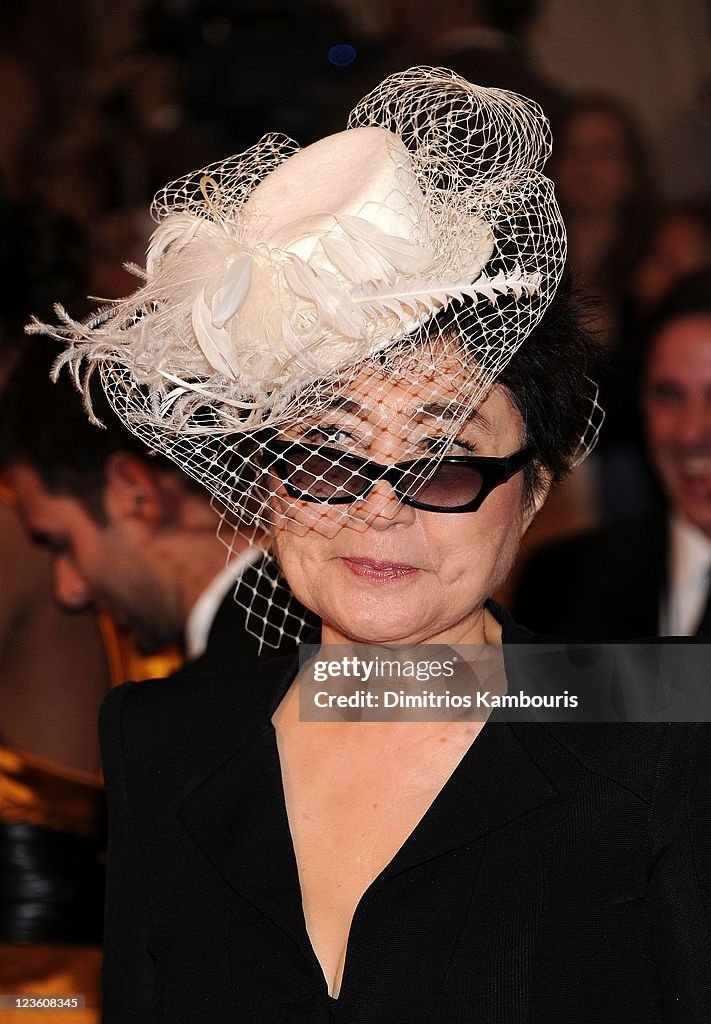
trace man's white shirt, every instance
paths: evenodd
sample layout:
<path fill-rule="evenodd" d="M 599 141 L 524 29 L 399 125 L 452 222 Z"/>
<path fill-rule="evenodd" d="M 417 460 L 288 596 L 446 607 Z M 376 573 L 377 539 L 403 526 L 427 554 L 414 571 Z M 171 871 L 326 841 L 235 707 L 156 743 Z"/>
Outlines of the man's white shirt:
<path fill-rule="evenodd" d="M 660 631 L 662 635 L 687 636 L 695 633 L 709 597 L 709 585 L 711 581 L 711 541 L 699 529 L 681 517 L 671 516 L 669 527 L 669 555 L 667 592 L 661 603 L 660 614 Z"/>
<path fill-rule="evenodd" d="M 206 650 L 210 632 L 218 611 L 228 593 L 235 588 L 239 580 L 245 571 L 262 557 L 262 552 L 256 547 L 249 545 L 243 552 L 235 556 L 226 567 L 217 574 L 199 596 L 189 613 L 184 630 L 186 659 L 191 660 L 201 656 Z"/>

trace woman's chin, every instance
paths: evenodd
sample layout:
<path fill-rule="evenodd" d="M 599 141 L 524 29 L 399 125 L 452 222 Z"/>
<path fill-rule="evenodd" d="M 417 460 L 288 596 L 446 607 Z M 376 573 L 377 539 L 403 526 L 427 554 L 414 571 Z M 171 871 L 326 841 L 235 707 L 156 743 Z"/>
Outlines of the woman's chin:
<path fill-rule="evenodd" d="M 434 601 L 396 602 L 392 600 L 363 606 L 356 602 L 339 601 L 331 603 L 322 616 L 324 625 L 323 642 L 328 643 L 356 642 L 366 644 L 411 645 L 425 643 L 465 642 L 472 629 L 476 630 L 476 623 L 471 624 L 472 615 L 466 613 L 460 618 L 452 618 L 452 608 L 441 608 L 439 616 Z"/>
<path fill-rule="evenodd" d="M 324 635 L 327 641 L 338 642 L 342 639 L 360 643 L 375 644 L 420 642 L 426 640 L 430 632 L 435 632 L 435 627 L 430 628 L 430 624 L 421 621 L 412 608 L 399 608 L 384 603 L 379 607 L 371 607 L 364 609 L 352 604 L 341 609 L 333 608 L 331 614 L 324 617 Z"/>

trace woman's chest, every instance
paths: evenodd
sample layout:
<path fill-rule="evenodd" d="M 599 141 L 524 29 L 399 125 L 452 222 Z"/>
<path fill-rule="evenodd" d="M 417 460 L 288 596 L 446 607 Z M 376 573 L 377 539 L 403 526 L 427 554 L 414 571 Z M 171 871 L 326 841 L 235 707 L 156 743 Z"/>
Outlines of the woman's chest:
<path fill-rule="evenodd" d="M 277 1006 L 295 1005 L 327 989 L 308 945 L 312 945 L 332 993 L 338 992 L 343 1020 L 436 1022 L 469 1019 L 474 1008 L 486 1019 L 514 1022 L 554 1020 L 558 1001 L 574 1000 L 576 1012 L 565 1019 L 586 1021 L 615 1020 L 614 1003 L 624 997 L 634 1024 L 656 1020 L 646 1004 L 655 994 L 646 899 L 646 813 L 632 795 L 596 781 L 573 792 L 552 794 L 545 784 L 524 794 L 525 778 L 517 779 L 520 798 L 514 807 L 503 784 L 493 791 L 486 810 L 475 783 L 459 774 L 422 823 L 362 899 L 355 881 L 353 850 L 333 842 L 320 864 L 330 887 L 330 902 L 310 904 L 310 883 L 299 865 L 301 893 L 289 867 L 289 836 L 275 827 L 273 807 L 262 790 L 249 805 L 253 812 L 239 816 L 233 838 L 210 839 L 209 855 L 228 885 L 206 870 L 199 847 L 186 842 L 182 855 L 164 866 L 165 896 L 156 908 L 161 925 L 155 951 L 162 962 L 164 947 L 186 951 L 179 969 L 170 956 L 171 1009 L 195 960 L 218 954 L 223 978 L 230 978 L 235 1006 L 248 1020 L 246 994 L 260 1002 L 261 1019 L 281 1020 Z M 308 940 L 300 920 L 299 895 L 303 898 Z M 513 770 L 498 763 L 495 774 L 511 778 Z M 358 790 L 344 785 L 344 793 L 354 801 Z"/>
<path fill-rule="evenodd" d="M 298 869 L 304 913 L 309 935 L 333 993 L 338 990 L 352 918 L 362 896 L 407 841 L 445 785 L 473 741 L 476 729 L 413 730 L 391 736 L 391 745 L 384 750 L 381 743 L 364 735 L 354 744 L 353 736 L 326 729 L 319 735 L 298 730 L 281 736 L 279 745 L 287 811 Z"/>
<path fill-rule="evenodd" d="M 327 725 L 278 731 L 278 745 L 288 818 L 301 878 L 339 876 L 343 887 L 370 883 L 395 855 L 440 793 L 473 742 L 480 726 L 420 728 L 409 723 L 390 736 L 386 746 L 381 731 L 367 736 L 368 725 L 348 724 L 345 730 L 332 729 Z"/>

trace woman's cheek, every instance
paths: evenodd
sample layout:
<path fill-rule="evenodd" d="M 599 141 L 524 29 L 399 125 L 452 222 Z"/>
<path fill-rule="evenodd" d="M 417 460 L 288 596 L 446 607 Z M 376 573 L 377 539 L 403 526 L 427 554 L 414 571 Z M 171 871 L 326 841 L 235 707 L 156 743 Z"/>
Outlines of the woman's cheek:
<path fill-rule="evenodd" d="M 292 522 L 285 522 L 282 518 L 272 530 L 272 549 L 278 565 L 292 592 L 301 603 L 318 614 L 318 583 L 322 575 L 322 565 L 319 555 L 320 546 L 318 536 L 314 531 L 302 528 Z"/>

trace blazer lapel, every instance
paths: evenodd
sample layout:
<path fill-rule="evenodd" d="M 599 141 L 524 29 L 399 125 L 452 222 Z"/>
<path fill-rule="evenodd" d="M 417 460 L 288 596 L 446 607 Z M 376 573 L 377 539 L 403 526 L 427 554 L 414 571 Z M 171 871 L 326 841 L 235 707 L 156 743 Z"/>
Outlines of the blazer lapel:
<path fill-rule="evenodd" d="M 178 819 L 218 872 L 229 885 L 295 941 L 312 961 L 314 956 L 305 927 L 298 874 L 286 809 L 275 733 L 271 721 L 271 714 L 297 670 L 291 658 L 285 672 L 265 673 L 262 706 L 251 731 L 247 723 L 242 723 L 246 732 L 235 740 L 239 748 L 183 799 L 177 810 Z"/>
<path fill-rule="evenodd" d="M 494 711 L 473 744 L 414 831 L 374 884 L 381 884 L 394 875 L 424 861 L 477 840 L 519 819 L 525 819 L 530 827 L 535 827 L 535 813 L 539 808 L 548 810 L 547 822 L 556 807 L 562 812 L 579 776 L 579 765 L 542 726 L 534 721 L 512 724 L 501 721 L 502 715 Z M 494 604 L 495 615 L 502 622 L 506 671 L 510 690 L 516 690 L 519 663 L 506 655 L 507 645 L 531 642 L 531 635 L 516 625 L 506 610 Z"/>
<path fill-rule="evenodd" d="M 521 729 L 498 720 L 492 716 L 416 828 L 373 885 L 380 885 L 396 874 L 432 858 L 473 842 L 555 801 L 562 791 L 541 769 L 517 735 Z M 523 732 L 527 729 L 540 730 L 539 725 L 525 725 Z"/>
<path fill-rule="evenodd" d="M 447 972 L 456 955 L 464 928 L 482 936 L 471 947 L 484 963 L 492 935 L 506 942 L 509 937 L 521 964 L 532 962 L 546 860 L 545 851 L 559 840 L 558 824 L 568 809 L 580 767 L 554 737 L 536 723 L 517 725 L 489 721 L 410 837 L 364 895 L 353 919 L 339 1003 L 346 1008 L 368 999 L 368 1005 L 380 1008 L 383 1021 L 392 996 L 390 985 L 393 974 L 401 978 L 398 996 L 402 1020 L 426 1020 L 441 1013 L 440 997 L 446 990 Z M 477 974 L 482 1018 L 489 1019 L 487 986 Z M 418 931 L 420 955 L 414 958 L 406 937 L 410 928 Z M 500 1019 L 520 1019 L 513 1011 L 521 996 L 516 992 Z M 389 966 L 387 971 L 372 973 L 373 956 Z M 561 763 L 573 762 L 574 771 L 568 779 Z M 411 904 L 413 892 L 423 899 L 418 911 Z M 532 912 L 528 919 L 519 912 L 523 904 Z M 510 898 L 501 900 L 502 888 Z"/>

